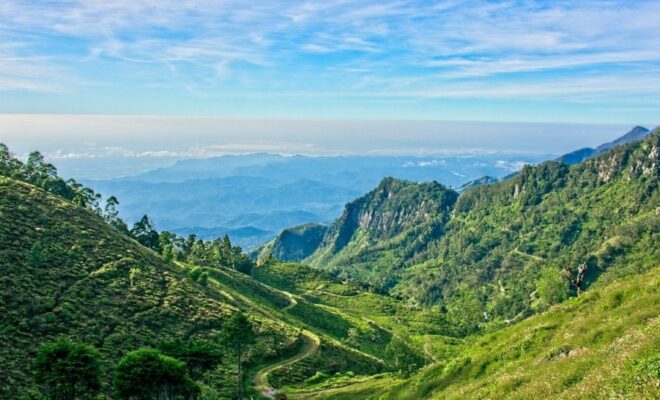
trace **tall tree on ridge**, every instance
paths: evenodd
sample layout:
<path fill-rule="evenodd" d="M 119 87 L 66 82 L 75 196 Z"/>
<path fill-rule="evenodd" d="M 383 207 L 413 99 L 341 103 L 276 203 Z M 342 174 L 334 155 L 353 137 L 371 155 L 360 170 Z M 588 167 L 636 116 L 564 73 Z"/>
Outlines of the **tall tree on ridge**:
<path fill-rule="evenodd" d="M 147 215 L 144 215 L 140 221 L 134 224 L 134 225 L 130 232 L 133 237 L 140 243 L 145 246 L 159 253 L 162 251 L 160 244 L 159 235 L 155 228 L 154 224 L 150 220 Z"/>

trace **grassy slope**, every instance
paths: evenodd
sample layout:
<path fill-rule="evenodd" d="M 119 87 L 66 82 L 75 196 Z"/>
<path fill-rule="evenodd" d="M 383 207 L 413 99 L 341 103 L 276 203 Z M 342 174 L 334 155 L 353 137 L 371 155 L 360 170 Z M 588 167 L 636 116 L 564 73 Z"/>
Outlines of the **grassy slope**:
<path fill-rule="evenodd" d="M 432 334 L 441 334 L 443 330 L 442 322 L 438 317 L 438 313 L 432 310 L 423 309 L 404 304 L 393 298 L 369 292 L 366 288 L 347 282 L 343 282 L 325 272 L 313 269 L 303 264 L 291 263 L 278 263 L 265 267 L 258 268 L 253 272 L 254 278 L 271 286 L 294 293 L 319 306 L 340 310 L 341 313 L 350 315 L 367 323 L 395 333 L 405 330 L 409 334 L 427 335 Z"/>
<path fill-rule="evenodd" d="M 296 318 L 301 316 L 303 321 L 314 322 L 318 316 L 323 314 L 316 311 L 320 309 L 329 314 L 341 317 L 345 321 L 350 322 L 350 333 L 339 338 L 342 343 L 374 355 L 385 360 L 390 367 L 396 369 L 407 369 L 409 365 L 396 365 L 395 356 L 386 351 L 392 337 L 402 338 L 408 347 L 406 351 L 415 355 L 417 366 L 421 366 L 451 352 L 459 340 L 448 338 L 441 334 L 442 329 L 437 312 L 414 308 L 388 297 L 368 292 L 359 287 L 347 282 L 341 282 L 328 274 L 297 263 L 278 263 L 257 268 L 253 273 L 254 278 L 271 286 L 289 292 L 298 300 L 298 304 L 308 304 L 310 313 L 290 314 Z M 299 385 L 304 378 L 304 387 L 315 382 L 327 382 L 331 385 L 338 380 L 343 381 L 356 374 L 362 377 L 371 373 L 363 370 L 357 364 L 348 364 L 336 371 L 316 368 L 314 363 L 318 363 L 318 359 L 311 357 L 297 364 L 288 366 L 272 373 L 270 380 L 278 385 Z M 317 357 L 323 357 L 325 341 Z M 300 377 L 293 381 L 291 377 Z"/>
<path fill-rule="evenodd" d="M 545 312 L 512 326 L 490 334 L 468 338 L 459 355 L 436 364 L 407 379 L 394 375 L 382 375 L 371 378 L 336 383 L 335 388 L 328 382 L 319 386 L 310 385 L 305 388 L 289 388 L 290 398 L 349 399 L 475 399 L 496 398 L 519 399 L 650 399 L 660 397 L 660 267 L 649 272 L 625 278 L 572 299 Z"/>
<path fill-rule="evenodd" d="M 233 270 L 212 268 L 205 270 L 209 272 L 209 287 L 219 292 L 228 303 L 256 315 L 261 315 L 278 321 L 294 330 L 299 343 L 305 343 L 305 338 L 301 330 L 306 329 L 321 342 L 314 354 L 306 354 L 304 361 L 295 356 L 301 352 L 300 348 L 294 349 L 284 357 L 270 357 L 255 365 L 254 371 L 268 369 L 269 381 L 272 386 L 279 387 L 286 383 L 299 383 L 313 376 L 319 371 L 331 375 L 354 368 L 361 370 L 367 375 L 383 371 L 387 367 L 377 355 L 381 355 L 387 342 L 377 344 L 367 341 L 360 343 L 347 343 L 348 329 L 358 329 L 361 320 L 347 315 L 336 309 L 324 309 L 302 298 L 274 287 L 269 286 Z M 295 363 L 282 362 L 288 357 L 297 358 Z M 286 368 L 269 368 L 278 365 Z"/>
<path fill-rule="evenodd" d="M 165 263 L 155 254 L 117 232 L 92 213 L 26 184 L 7 179 L 0 179 L 0 264 L 3 270 L 0 285 L 0 397 L 7 398 L 7 393 L 23 392 L 26 396 L 30 389 L 29 362 L 39 344 L 64 336 L 92 344 L 101 350 L 107 373 L 104 383 L 108 385 L 111 366 L 124 353 L 141 346 L 155 346 L 159 341 L 170 338 L 217 341 L 223 319 L 235 309 L 215 293 L 192 282 L 177 266 Z M 253 318 L 260 332 L 259 351 L 281 353 L 295 338 L 295 331 L 284 325 L 257 315 Z M 224 381 L 223 371 L 216 371 L 208 377 L 210 386 Z"/>
<path fill-rule="evenodd" d="M 39 345 L 63 336 L 90 343 L 100 349 L 105 361 L 104 391 L 109 392 L 111 366 L 126 352 L 141 346 L 155 346 L 159 341 L 171 338 L 186 340 L 195 338 L 217 342 L 223 319 L 238 308 L 247 311 L 257 326 L 258 342 L 247 359 L 253 365 L 275 363 L 294 355 L 302 343 L 299 334 L 301 328 L 318 329 L 323 337 L 323 349 L 311 365 L 316 369 L 333 373 L 350 365 L 358 366 L 368 373 L 378 372 L 384 366 L 373 357 L 348 348 L 332 336 L 333 322 L 327 323 L 327 329 L 296 316 L 298 305 L 285 312 L 278 311 L 290 305 L 290 297 L 232 270 L 214 270 L 207 286 L 203 288 L 188 278 L 186 266 L 165 263 L 154 253 L 110 227 L 96 215 L 29 185 L 9 179 L 0 179 L 0 312 L 0 398 L 8 398 L 18 391 L 28 397 L 34 386 L 28 373 L 30 359 Z M 232 365 L 224 365 L 205 377 L 206 391 L 213 398 L 231 397 Z M 319 316 L 314 305 L 308 302 L 309 314 Z M 342 318 L 336 313 L 330 313 L 329 322 Z"/>

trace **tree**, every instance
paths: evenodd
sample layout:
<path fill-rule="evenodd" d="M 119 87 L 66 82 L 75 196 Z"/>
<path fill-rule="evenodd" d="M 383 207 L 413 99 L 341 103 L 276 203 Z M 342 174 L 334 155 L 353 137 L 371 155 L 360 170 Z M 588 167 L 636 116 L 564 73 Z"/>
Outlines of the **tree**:
<path fill-rule="evenodd" d="M 578 296 L 581 294 L 582 289 L 586 275 L 588 267 L 587 263 L 581 263 L 575 271 L 567 267 L 564 268 L 565 275 L 569 281 L 575 288 Z"/>
<path fill-rule="evenodd" d="M 206 287 L 208 284 L 208 274 L 207 272 L 203 272 L 196 281 L 202 286 Z"/>
<path fill-rule="evenodd" d="M 73 179 L 69 179 L 67 183 L 72 193 L 68 198 L 75 203 L 84 208 L 88 208 L 98 214 L 100 214 L 99 202 L 101 198 L 101 195 L 96 193 L 91 189 L 84 186 Z"/>
<path fill-rule="evenodd" d="M 201 267 L 194 267 L 189 273 L 191 279 L 196 282 L 202 274 L 203 270 Z"/>
<path fill-rule="evenodd" d="M 203 286 L 207 286 L 208 282 L 208 272 L 204 271 L 205 270 L 201 267 L 194 267 L 189 273 L 190 278 L 194 281 L 198 283 Z"/>
<path fill-rule="evenodd" d="M 237 271 L 245 274 L 250 276 L 254 263 L 245 253 L 244 255 L 240 246 L 234 246 L 232 253 L 232 267 Z"/>
<path fill-rule="evenodd" d="M 170 262 L 174 259 L 173 247 L 171 244 L 167 244 L 163 247 L 162 256 L 164 261 L 169 263 Z"/>
<path fill-rule="evenodd" d="M 118 218 L 119 213 L 117 209 L 116 208 L 119 203 L 118 199 L 113 195 L 106 200 L 106 204 L 104 209 L 105 213 L 105 217 L 107 221 L 112 221 Z"/>
<path fill-rule="evenodd" d="M 97 351 L 91 346 L 62 339 L 54 343 L 43 346 L 39 349 L 31 367 L 36 380 L 45 396 L 53 400 L 93 399 L 101 388 L 100 379 L 101 370 L 100 363 L 100 357 Z"/>
<path fill-rule="evenodd" d="M 220 263 L 224 266 L 233 268 L 232 251 L 232 245 L 230 239 L 228 235 L 224 235 L 220 240 Z"/>
<path fill-rule="evenodd" d="M 423 359 L 407 344 L 412 342 L 410 338 L 404 335 L 402 336 L 398 336 L 394 335 L 386 347 L 385 354 L 388 358 L 394 361 L 394 365 L 397 370 L 401 372 L 406 368 L 408 373 L 424 364 Z"/>
<path fill-rule="evenodd" d="M 458 331 L 462 335 L 467 335 L 478 330 L 481 324 L 484 320 L 483 308 L 481 303 L 474 290 L 467 286 L 462 286 L 458 291 L 454 299 L 448 306 L 447 318 Z"/>
<path fill-rule="evenodd" d="M 240 246 L 232 246 L 230 239 L 228 235 L 224 235 L 223 237 L 216 239 L 213 243 L 214 250 L 218 253 L 211 258 L 215 258 L 214 263 L 249 275 L 254 265 L 252 261 L 248 256 L 244 254 Z"/>
<path fill-rule="evenodd" d="M 171 245 L 172 247 L 172 251 L 174 251 L 174 245 L 177 238 L 176 234 L 173 233 L 168 231 L 163 231 L 159 233 L 159 241 L 160 247 L 164 250 L 167 245 Z"/>
<path fill-rule="evenodd" d="M 201 341 L 191 341 L 172 340 L 162 342 L 158 345 L 158 349 L 166 355 L 185 362 L 190 376 L 194 379 L 201 379 L 204 372 L 215 368 L 222 360 L 222 352 L 217 346 L 207 342 Z"/>
<path fill-rule="evenodd" d="M 237 390 L 237 396 L 238 400 L 243 400 L 242 369 L 242 362 L 243 356 L 249 347 L 256 339 L 252 324 L 242 312 L 237 312 L 230 317 L 224 324 L 222 328 L 221 335 L 222 342 L 233 352 L 236 358 L 237 372 L 236 376 Z"/>
<path fill-rule="evenodd" d="M 192 246 L 189 253 L 188 257 L 188 261 L 194 264 L 207 266 L 210 264 L 208 254 L 206 243 L 200 239 L 195 242 Z"/>
<path fill-rule="evenodd" d="M 14 178 L 22 179 L 21 174 L 22 176 L 23 164 L 19 160 L 12 156 L 8 148 L 4 143 L 0 143 L 0 175 L 9 177 Z"/>
<path fill-rule="evenodd" d="M 130 233 L 138 242 L 147 247 L 159 253 L 161 252 L 160 242 L 158 233 L 156 230 L 154 224 L 150 220 L 147 215 L 144 215 L 140 221 L 134 224 L 133 228 L 131 229 Z"/>
<path fill-rule="evenodd" d="M 29 182 L 39 186 L 41 186 L 42 182 L 50 178 L 57 178 L 57 169 L 51 164 L 46 162 L 42 154 L 38 151 L 34 151 L 29 154 L 24 167 L 24 175 Z"/>
<path fill-rule="evenodd" d="M 117 209 L 119 202 L 117 198 L 113 195 L 106 200 L 106 204 L 104 208 L 104 218 L 108 224 L 112 226 L 122 232 L 128 234 L 128 227 L 124 221 L 119 217 L 119 212 Z"/>
<path fill-rule="evenodd" d="M 567 282 L 562 277 L 559 271 L 551 267 L 547 267 L 542 271 L 540 279 L 536 284 L 537 293 L 542 302 L 546 305 L 550 305 L 559 303 L 565 300 L 569 294 Z"/>
<path fill-rule="evenodd" d="M 200 387 L 190 379 L 185 363 L 172 357 L 161 354 L 159 351 L 151 349 L 140 349 L 129 353 L 123 357 L 115 369 L 114 382 L 114 388 L 119 398 L 129 400 L 175 400 L 179 398 L 194 399 L 198 397 L 200 392 Z"/>
<path fill-rule="evenodd" d="M 197 238 L 195 234 L 190 234 L 186 239 L 184 243 L 184 247 L 183 248 L 186 258 L 189 256 L 192 250 L 193 245 L 197 242 Z"/>

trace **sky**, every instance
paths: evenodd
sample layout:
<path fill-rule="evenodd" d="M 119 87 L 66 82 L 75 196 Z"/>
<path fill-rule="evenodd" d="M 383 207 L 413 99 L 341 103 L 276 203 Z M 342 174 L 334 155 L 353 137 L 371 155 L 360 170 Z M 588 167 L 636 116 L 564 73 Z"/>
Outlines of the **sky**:
<path fill-rule="evenodd" d="M 319 1 L 149 0 L 19 1 L 0 1 L 0 140 L 16 142 L 19 147 L 38 130 L 34 144 L 61 142 L 63 147 L 48 151 L 65 154 L 81 152 L 81 142 L 113 147 L 119 143 L 97 144 L 98 126 L 90 128 L 89 121 L 103 121 L 102 130 L 161 145 L 146 149 L 123 142 L 129 152 L 160 151 L 193 151 L 178 145 L 178 141 L 251 150 L 250 146 L 272 151 L 297 148 L 286 139 L 293 119 L 306 126 L 304 135 L 313 136 L 339 120 L 345 130 L 378 141 L 384 126 L 397 126 L 397 137 L 437 134 L 444 141 L 456 134 L 451 123 L 424 130 L 425 121 L 497 121 L 498 133 L 486 128 L 493 124 L 472 125 L 470 133 L 481 147 L 490 148 L 484 129 L 492 136 L 531 126 L 504 124 L 509 122 L 540 123 L 528 131 L 532 151 L 556 151 L 573 147 L 571 142 L 544 149 L 548 138 L 601 129 L 600 141 L 626 126 L 655 124 L 660 113 L 660 1 L 483 1 L 327 0 Z M 170 147 L 162 145 L 163 132 L 171 132 L 172 120 L 179 129 Z M 310 140 L 320 152 L 343 146 L 324 144 L 324 137 Z M 234 127 L 227 138 L 212 121 Z M 255 124 L 263 124 L 261 137 L 251 137 Z M 576 142 L 597 144 L 596 137 L 584 136 Z M 519 150 L 520 145 L 513 142 L 495 148 Z M 448 149 L 475 147 L 469 140 Z M 543 130 L 548 136 L 536 142 L 532 135 Z M 558 123 L 583 124 L 568 131 Z M 231 135 L 250 137 L 243 144 Z M 63 146 L 72 138 L 77 147 Z"/>

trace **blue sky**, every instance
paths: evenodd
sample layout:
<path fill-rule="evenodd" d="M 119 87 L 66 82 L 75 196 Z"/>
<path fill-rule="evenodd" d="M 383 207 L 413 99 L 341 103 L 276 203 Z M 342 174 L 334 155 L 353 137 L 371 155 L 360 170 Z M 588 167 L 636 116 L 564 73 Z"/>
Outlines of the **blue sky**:
<path fill-rule="evenodd" d="M 501 121 L 649 124 L 657 121 L 660 109 L 660 1 L 362 1 L 332 0 L 314 1 L 146 0 L 25 1 L 3 0 L 0 4 L 0 113 L 155 115 L 248 118 L 303 118 Z"/>

